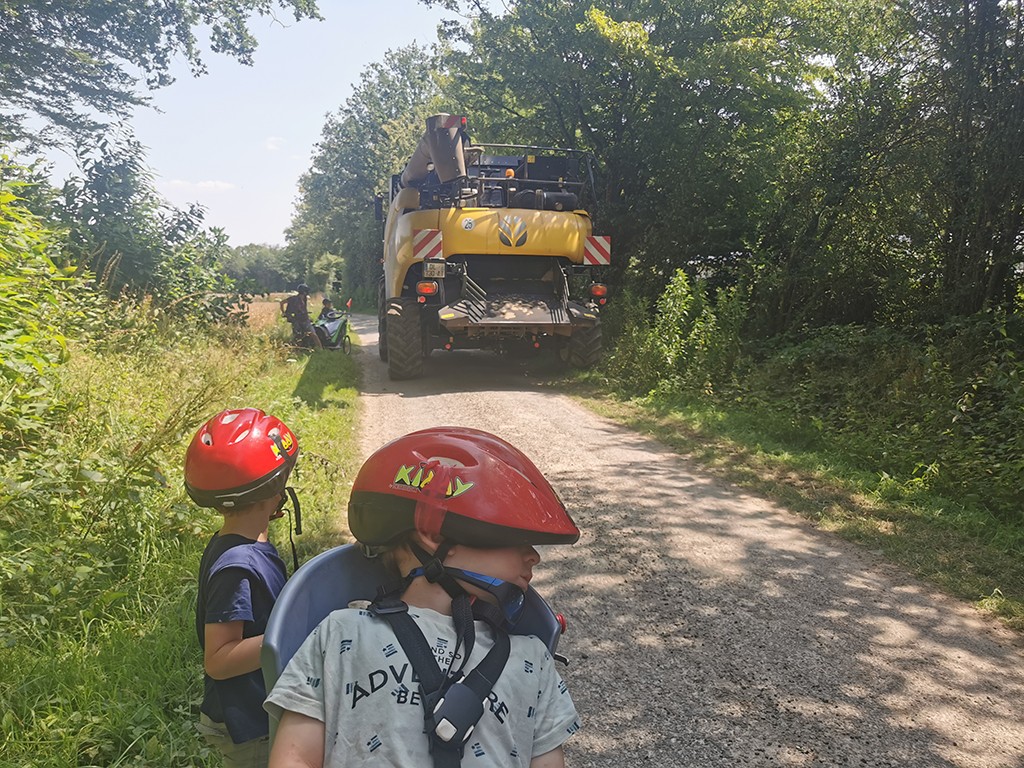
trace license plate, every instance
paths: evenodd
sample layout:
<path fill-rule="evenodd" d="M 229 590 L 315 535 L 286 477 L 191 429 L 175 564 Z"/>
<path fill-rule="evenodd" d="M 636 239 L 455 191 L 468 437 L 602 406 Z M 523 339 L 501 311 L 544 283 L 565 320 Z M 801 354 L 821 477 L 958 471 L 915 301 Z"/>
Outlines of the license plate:
<path fill-rule="evenodd" d="M 445 276 L 446 261 L 423 261 L 423 277 L 430 279 L 443 279 Z"/>

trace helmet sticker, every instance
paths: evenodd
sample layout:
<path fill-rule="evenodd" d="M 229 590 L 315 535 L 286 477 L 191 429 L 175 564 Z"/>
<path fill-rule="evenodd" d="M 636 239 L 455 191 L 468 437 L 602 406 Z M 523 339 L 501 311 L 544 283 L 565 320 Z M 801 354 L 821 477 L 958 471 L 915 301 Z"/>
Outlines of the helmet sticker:
<path fill-rule="evenodd" d="M 420 490 L 425 489 L 435 476 L 434 470 L 429 469 L 425 470 L 422 465 L 403 465 L 397 470 L 392 485 L 406 486 Z M 455 498 L 465 493 L 475 486 L 474 482 L 466 482 L 457 476 L 453 475 L 445 490 L 445 498 Z"/>
<path fill-rule="evenodd" d="M 290 432 L 283 432 L 278 439 L 274 439 L 270 447 L 276 458 L 286 458 L 281 455 L 282 448 L 289 456 L 292 452 L 292 448 L 294 444 L 294 439 Z M 272 439 L 278 435 L 271 435 Z"/>

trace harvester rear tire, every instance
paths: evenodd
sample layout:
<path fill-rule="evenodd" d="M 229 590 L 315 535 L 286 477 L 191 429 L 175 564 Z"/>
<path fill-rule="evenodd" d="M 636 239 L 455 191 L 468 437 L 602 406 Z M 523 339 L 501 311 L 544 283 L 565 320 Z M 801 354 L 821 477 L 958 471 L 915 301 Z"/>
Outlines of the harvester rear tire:
<path fill-rule="evenodd" d="M 603 351 L 602 331 L 600 321 L 591 326 L 582 326 L 575 329 L 568 342 L 568 356 L 570 364 L 574 367 L 584 369 L 593 367 L 600 361 Z"/>
<path fill-rule="evenodd" d="M 389 378 L 393 380 L 401 380 L 419 377 L 422 373 L 424 357 L 424 348 L 420 306 L 414 298 L 394 298 L 387 301 L 386 330 Z"/>
<path fill-rule="evenodd" d="M 385 294 L 383 278 L 378 285 L 378 347 L 379 357 L 382 362 L 388 362 L 388 353 L 386 323 L 387 300 Z"/>

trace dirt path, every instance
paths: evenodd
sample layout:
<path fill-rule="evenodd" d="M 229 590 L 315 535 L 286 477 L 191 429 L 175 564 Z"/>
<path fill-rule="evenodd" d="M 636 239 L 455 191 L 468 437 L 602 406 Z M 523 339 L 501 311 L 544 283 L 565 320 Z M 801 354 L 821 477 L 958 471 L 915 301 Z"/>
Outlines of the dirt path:
<path fill-rule="evenodd" d="M 375 320 L 359 316 L 354 323 L 364 345 L 356 352 L 364 368 L 362 453 L 410 430 L 440 424 L 458 424 L 494 431 L 525 451 L 549 477 L 584 533 L 574 548 L 547 547 L 534 585 L 570 623 L 559 649 L 573 660 L 564 672 L 585 725 L 566 751 L 570 767 L 631 768 L 635 766 L 895 766 L 1024 767 L 1024 645 L 1020 638 L 850 544 L 820 532 L 772 504 L 711 479 L 659 443 L 601 418 L 545 387 L 542 367 L 482 353 L 436 354 L 428 360 L 424 379 L 391 383 L 377 357 Z"/>

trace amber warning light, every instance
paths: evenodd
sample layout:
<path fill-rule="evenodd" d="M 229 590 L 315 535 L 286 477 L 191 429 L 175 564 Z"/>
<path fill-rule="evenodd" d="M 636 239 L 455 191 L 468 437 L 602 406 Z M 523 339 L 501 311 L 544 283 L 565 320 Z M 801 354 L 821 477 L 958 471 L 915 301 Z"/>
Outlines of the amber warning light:
<path fill-rule="evenodd" d="M 425 303 L 427 296 L 434 296 L 438 294 L 439 288 L 437 281 L 421 281 L 416 283 L 416 291 L 418 295 L 418 303 Z"/>
<path fill-rule="evenodd" d="M 600 283 L 593 283 L 590 287 L 590 295 L 597 300 L 599 304 L 603 305 L 607 302 L 608 288 L 606 284 Z"/>

